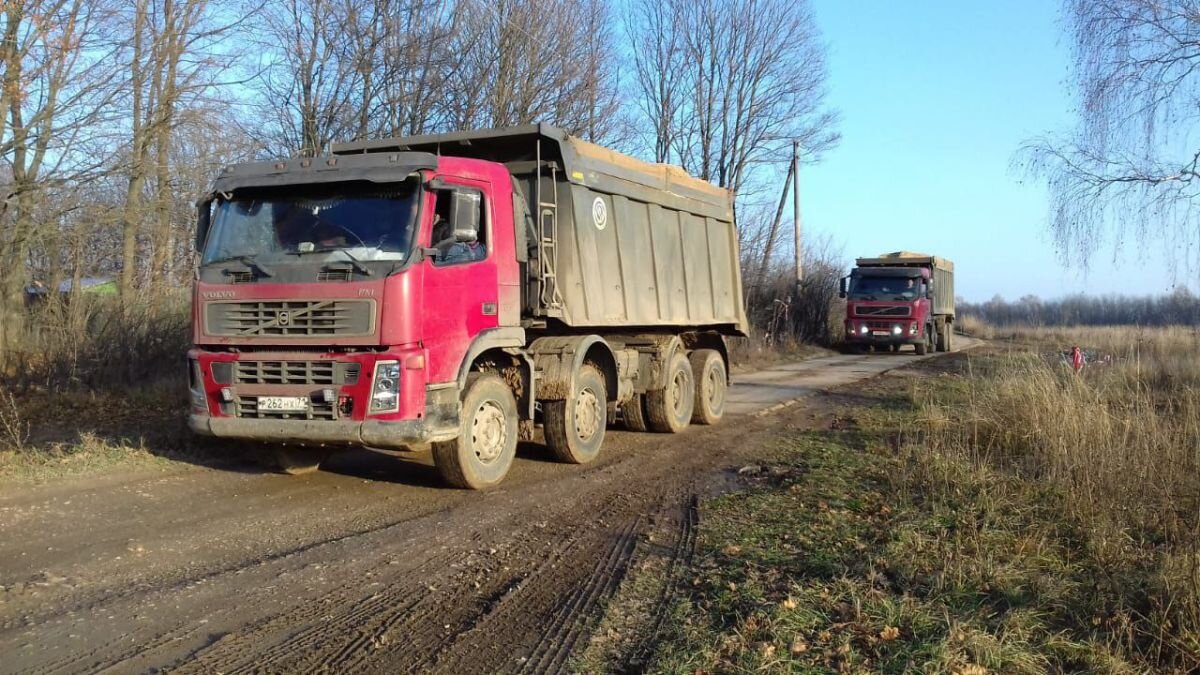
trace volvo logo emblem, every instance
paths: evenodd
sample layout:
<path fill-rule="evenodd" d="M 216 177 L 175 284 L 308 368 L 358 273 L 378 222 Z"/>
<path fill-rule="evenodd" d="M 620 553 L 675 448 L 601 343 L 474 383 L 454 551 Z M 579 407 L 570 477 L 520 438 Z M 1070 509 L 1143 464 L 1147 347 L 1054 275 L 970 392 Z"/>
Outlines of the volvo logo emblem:
<path fill-rule="evenodd" d="M 278 325 L 282 326 L 286 326 L 290 324 L 291 316 L 290 312 L 286 311 L 279 311 L 276 316 L 276 321 Z"/>

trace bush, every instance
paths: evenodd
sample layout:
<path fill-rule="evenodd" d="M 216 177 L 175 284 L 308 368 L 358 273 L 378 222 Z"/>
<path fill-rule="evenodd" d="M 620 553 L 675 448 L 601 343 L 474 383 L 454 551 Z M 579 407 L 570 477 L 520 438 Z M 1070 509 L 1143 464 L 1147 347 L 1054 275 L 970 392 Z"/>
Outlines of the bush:
<path fill-rule="evenodd" d="M 38 306 L 32 313 L 24 339 L 0 356 L 2 383 L 19 391 L 33 388 L 54 391 L 70 389 L 101 390 L 131 388 L 165 381 L 182 381 L 186 376 L 185 355 L 190 346 L 190 299 L 181 293 L 152 298 L 140 298 L 122 307 L 120 300 L 112 296 L 81 296 L 69 302 L 52 301 Z"/>

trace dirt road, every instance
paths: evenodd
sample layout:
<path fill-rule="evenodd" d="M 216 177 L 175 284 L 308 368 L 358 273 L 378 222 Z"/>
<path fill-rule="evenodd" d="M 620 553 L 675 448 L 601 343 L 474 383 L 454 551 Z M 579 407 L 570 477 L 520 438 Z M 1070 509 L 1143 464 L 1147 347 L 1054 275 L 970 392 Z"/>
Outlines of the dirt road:
<path fill-rule="evenodd" d="M 555 464 L 538 444 L 523 446 L 517 463 L 501 490 L 480 494 L 439 488 L 429 465 L 366 452 L 338 456 L 316 475 L 297 477 L 186 466 L 164 473 L 112 474 L 29 488 L 0 489 L 0 672 L 40 673 L 177 671 L 186 673 L 283 672 L 555 672 L 563 669 L 574 649 L 585 644 L 597 608 L 614 590 L 635 557 L 638 542 L 651 541 L 684 558 L 694 537 L 696 496 L 720 489 L 726 470 L 770 442 L 779 425 L 802 421 L 806 406 L 764 415 L 792 399 L 909 364 L 919 356 L 830 356 L 741 376 L 731 394 L 731 412 L 720 427 L 691 429 L 677 436 L 610 431 L 602 460 L 585 468 Z"/>

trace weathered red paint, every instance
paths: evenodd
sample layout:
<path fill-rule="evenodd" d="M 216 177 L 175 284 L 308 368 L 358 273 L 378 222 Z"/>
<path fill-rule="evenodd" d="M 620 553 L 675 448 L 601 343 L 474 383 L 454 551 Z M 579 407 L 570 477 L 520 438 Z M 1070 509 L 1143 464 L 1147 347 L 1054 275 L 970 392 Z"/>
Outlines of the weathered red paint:
<path fill-rule="evenodd" d="M 227 284 L 195 283 L 193 298 L 193 340 L 199 347 L 188 354 L 200 364 L 208 415 L 222 418 L 221 385 L 214 380 L 211 365 L 215 362 L 245 360 L 325 360 L 360 363 L 360 374 L 357 384 L 337 386 L 338 396 L 349 396 L 355 401 L 351 419 L 414 420 L 424 417 L 427 384 L 457 382 L 458 372 L 473 340 L 483 331 L 500 325 L 501 288 L 519 289 L 519 272 L 514 245 L 511 177 L 503 165 L 472 159 L 442 157 L 430 178 L 442 178 L 445 182 L 479 188 L 486 196 L 488 258 L 470 264 L 439 266 L 431 259 L 423 259 L 386 278 L 350 283 L 283 283 Z M 214 337 L 204 334 L 203 305 L 208 300 L 277 300 L 298 298 L 319 299 L 374 299 L 377 330 L 371 337 L 288 339 L 286 348 L 276 338 Z M 380 360 L 401 362 L 399 412 L 370 415 L 368 409 L 375 366 Z M 238 384 L 238 395 L 303 395 L 311 392 L 312 386 L 252 385 Z M 413 247 L 431 247 L 434 193 L 428 193 Z M 272 351 L 237 351 L 238 347 L 260 346 Z M 512 303 L 520 294 L 505 294 Z M 485 313 L 485 303 L 494 307 Z"/>

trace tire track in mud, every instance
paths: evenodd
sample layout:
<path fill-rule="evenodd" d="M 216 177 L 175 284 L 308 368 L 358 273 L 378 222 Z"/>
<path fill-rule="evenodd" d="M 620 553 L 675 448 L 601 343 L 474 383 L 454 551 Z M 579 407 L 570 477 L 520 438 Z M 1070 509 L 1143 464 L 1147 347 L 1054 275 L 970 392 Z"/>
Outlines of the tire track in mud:
<path fill-rule="evenodd" d="M 410 620 L 445 629 L 442 641 L 433 650 L 415 650 L 399 645 L 382 655 L 375 655 L 379 672 L 404 672 L 434 670 L 447 673 L 500 672 L 508 665 L 516 666 L 515 658 L 522 650 L 522 640 L 541 633 L 546 622 L 559 605 L 559 599 L 572 579 L 583 574 L 589 562 L 612 559 L 613 555 L 605 555 L 605 547 L 614 531 L 632 542 L 641 519 L 636 517 L 623 527 L 609 526 L 580 528 L 578 523 L 566 523 L 550 532 L 542 532 L 518 553 L 526 563 L 525 567 L 491 585 L 488 594 L 460 598 L 454 621 L 432 620 L 428 617 L 414 617 Z M 594 517 L 590 524 L 616 522 L 631 508 L 623 498 L 609 501 Z M 364 664 L 371 655 L 359 652 L 357 658 L 336 664 L 351 671 Z M 496 649 L 488 653 L 486 647 L 502 646 L 500 662 L 494 659 Z M 627 554 L 614 542 L 609 548 L 627 560 Z M 546 541 L 559 542 L 549 552 L 545 548 Z"/>
<path fill-rule="evenodd" d="M 345 672 L 372 669 L 375 662 L 384 663 L 388 672 L 406 672 L 431 669 L 459 642 L 499 610 L 525 601 L 529 587 L 545 587 L 546 576 L 553 576 L 555 570 L 595 555 L 600 536 L 565 517 L 573 511 L 569 504 L 559 505 L 560 514 L 541 514 L 561 524 L 548 528 L 525 519 L 514 529 L 514 541 L 501 557 L 479 552 L 479 534 L 466 550 L 451 548 L 404 572 L 402 579 L 355 601 L 362 584 L 349 583 L 293 609 L 268 616 L 220 639 L 191 655 L 178 672 L 211 672 L 234 673 L 272 671 L 317 672 Z M 593 523 L 612 519 L 631 509 L 625 498 L 614 498 L 587 519 Z M 551 553 L 546 551 L 547 540 L 561 542 Z M 552 585 L 551 593 L 562 589 Z M 547 604 L 555 605 L 551 594 Z"/>
<path fill-rule="evenodd" d="M 699 495 L 691 495 L 687 503 L 683 506 L 674 546 L 671 552 L 660 591 L 650 612 L 651 616 L 646 634 L 627 655 L 621 668 L 622 673 L 643 673 L 656 648 L 664 622 L 681 587 L 683 578 L 690 568 L 693 561 L 698 533 L 699 517 Z"/>
<path fill-rule="evenodd" d="M 521 673 L 557 673 L 563 670 L 579 638 L 586 630 L 593 611 L 605 600 L 612 596 L 627 570 L 637 544 L 637 536 L 642 522 L 639 518 L 620 532 L 611 545 L 607 556 L 593 568 L 591 575 L 571 593 L 566 602 L 557 613 L 520 670 Z"/>

